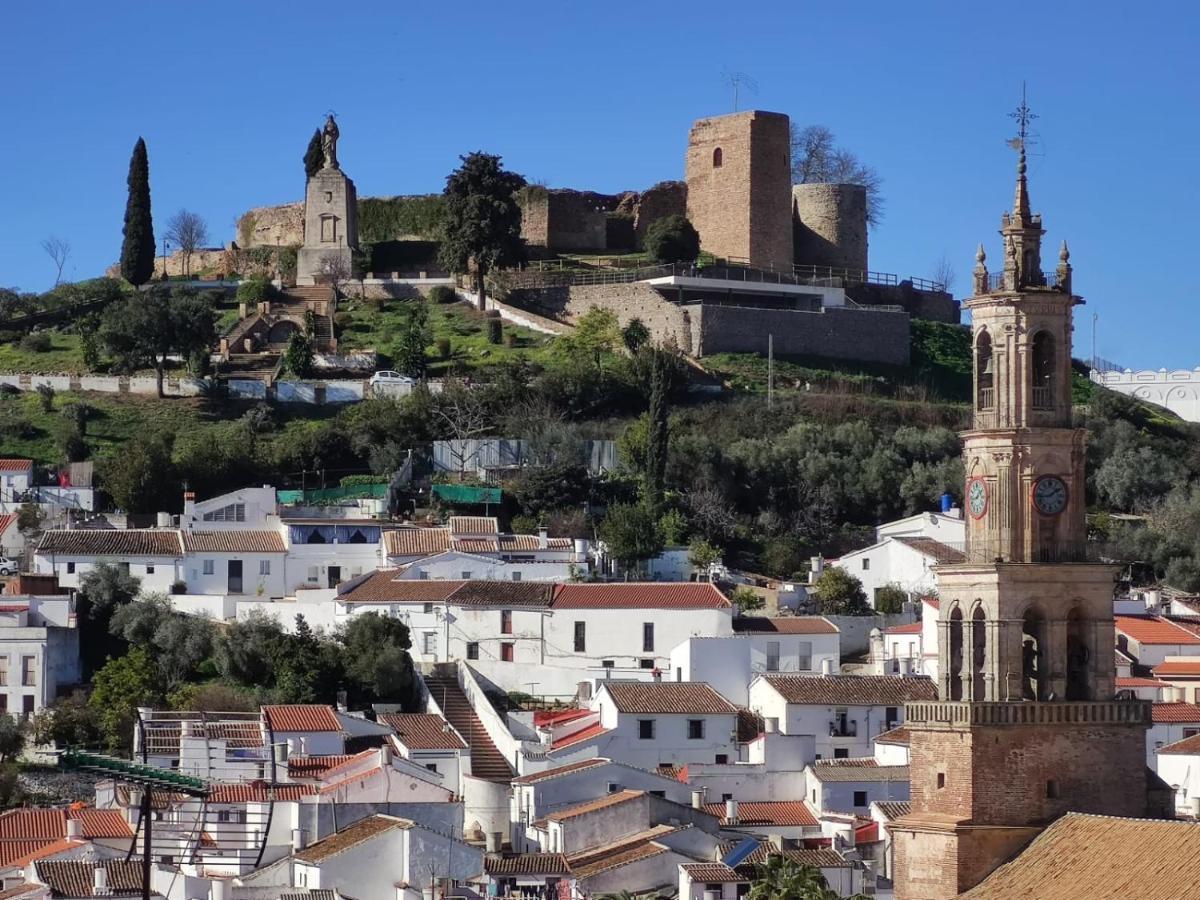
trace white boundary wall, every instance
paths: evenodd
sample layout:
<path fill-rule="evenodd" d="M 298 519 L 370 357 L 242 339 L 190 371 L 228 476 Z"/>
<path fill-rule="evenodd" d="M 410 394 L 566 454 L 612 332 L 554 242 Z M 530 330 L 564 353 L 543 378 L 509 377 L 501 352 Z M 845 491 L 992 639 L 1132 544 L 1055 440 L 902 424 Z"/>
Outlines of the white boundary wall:
<path fill-rule="evenodd" d="M 1192 370 L 1131 370 L 1103 372 L 1091 371 L 1091 380 L 1109 389 L 1162 406 L 1189 422 L 1200 422 L 1200 367 Z"/>
<path fill-rule="evenodd" d="M 153 396 L 157 394 L 157 382 L 153 376 L 55 375 L 9 374 L 0 374 L 0 385 L 9 385 L 23 391 L 34 391 L 44 384 L 61 393 L 84 392 Z M 278 402 L 318 404 L 319 388 L 324 387 L 324 404 L 356 403 L 370 396 L 368 383 L 362 380 L 275 381 L 275 398 Z M 265 382 L 248 379 L 231 379 L 226 382 L 230 395 L 239 399 L 268 400 L 268 389 Z M 164 394 L 168 397 L 195 397 L 203 394 L 203 380 L 186 377 L 164 379 Z M 440 391 L 441 383 L 429 386 Z"/>

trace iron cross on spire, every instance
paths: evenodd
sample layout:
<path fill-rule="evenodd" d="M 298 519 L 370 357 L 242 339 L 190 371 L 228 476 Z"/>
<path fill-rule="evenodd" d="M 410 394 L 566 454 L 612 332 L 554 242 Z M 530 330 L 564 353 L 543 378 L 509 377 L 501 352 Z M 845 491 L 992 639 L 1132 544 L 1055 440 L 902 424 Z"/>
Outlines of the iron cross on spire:
<path fill-rule="evenodd" d="M 1014 112 L 1008 113 L 1009 117 L 1015 119 L 1018 125 L 1018 136 L 1008 141 L 1010 148 L 1024 150 L 1029 137 L 1029 125 L 1038 117 L 1030 108 L 1027 103 L 1026 85 L 1023 81 L 1021 103 Z"/>

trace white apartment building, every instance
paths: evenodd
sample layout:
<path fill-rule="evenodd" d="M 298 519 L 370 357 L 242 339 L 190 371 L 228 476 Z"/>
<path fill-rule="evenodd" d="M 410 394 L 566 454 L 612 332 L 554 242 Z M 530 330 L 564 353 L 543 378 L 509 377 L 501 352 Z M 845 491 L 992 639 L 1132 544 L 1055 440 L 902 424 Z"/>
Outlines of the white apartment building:
<path fill-rule="evenodd" d="M 82 677 L 79 653 L 79 639 L 73 597 L 63 595 L 41 596 L 5 596 L 0 596 L 0 714 L 28 716 L 48 706 L 65 686 L 78 684 Z"/>

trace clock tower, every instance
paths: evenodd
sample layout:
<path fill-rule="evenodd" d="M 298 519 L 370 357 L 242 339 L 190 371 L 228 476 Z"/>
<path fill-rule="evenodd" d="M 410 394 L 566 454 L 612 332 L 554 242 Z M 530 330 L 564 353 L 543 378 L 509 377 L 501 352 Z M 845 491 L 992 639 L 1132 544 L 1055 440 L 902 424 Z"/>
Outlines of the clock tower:
<path fill-rule="evenodd" d="M 893 824 L 897 900 L 942 900 L 972 888 L 1059 816 L 1070 811 L 1122 816 L 1146 815 L 1145 733 L 1150 723 L 1150 703 L 1114 700 L 1113 565 L 1106 563 L 1085 540 L 1085 432 L 1072 424 L 1071 381 L 1072 314 L 1081 299 L 1073 293 L 1069 252 L 1063 242 L 1054 272 L 1042 271 L 1042 218 L 1031 211 L 1026 172 L 1026 127 L 1032 115 L 1023 101 L 1015 116 L 1020 124 L 1014 208 L 1001 216 L 1003 271 L 990 273 L 982 245 L 977 254 L 972 297 L 962 304 L 971 313 L 974 366 L 972 427 L 962 434 L 965 483 L 966 542 L 963 562 L 938 567 L 938 702 L 908 704 L 905 721 L 910 731 L 911 813 Z"/>

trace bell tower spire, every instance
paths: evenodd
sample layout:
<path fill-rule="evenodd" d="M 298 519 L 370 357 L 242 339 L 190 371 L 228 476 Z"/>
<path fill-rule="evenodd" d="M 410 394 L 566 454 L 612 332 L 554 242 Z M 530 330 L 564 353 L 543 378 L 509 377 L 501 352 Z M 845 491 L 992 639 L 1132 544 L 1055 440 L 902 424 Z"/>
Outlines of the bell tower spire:
<path fill-rule="evenodd" d="M 1031 212 L 1027 178 L 1027 145 L 1030 141 L 1029 126 L 1038 117 L 1028 106 L 1024 83 L 1021 102 L 1015 111 L 1008 115 L 1018 123 L 1018 134 L 1009 141 L 1009 146 L 1018 151 L 1017 176 L 1012 212 L 1003 213 L 1000 232 L 1006 248 L 1004 277 L 1004 286 L 1014 291 L 1027 286 L 1043 286 L 1046 280 L 1041 269 L 1040 244 L 1044 232 L 1040 215 Z"/>

